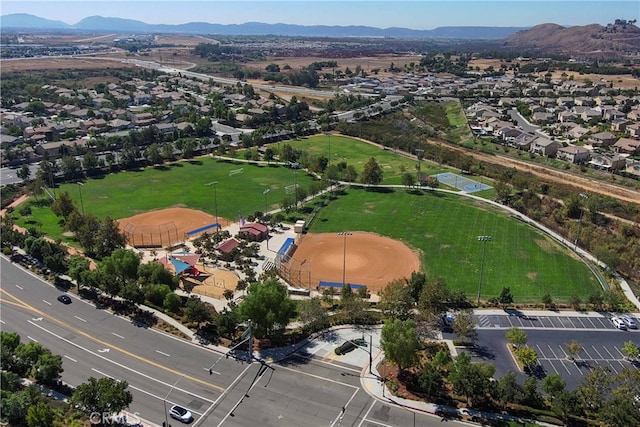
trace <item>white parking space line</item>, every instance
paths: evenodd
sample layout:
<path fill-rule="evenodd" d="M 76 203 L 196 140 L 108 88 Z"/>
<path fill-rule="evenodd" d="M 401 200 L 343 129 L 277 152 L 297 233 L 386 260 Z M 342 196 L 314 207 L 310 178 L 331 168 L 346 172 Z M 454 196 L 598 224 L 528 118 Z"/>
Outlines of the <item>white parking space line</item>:
<path fill-rule="evenodd" d="M 589 318 L 586 318 L 591 324 L 593 327 L 593 328 L 597 328 L 595 324 L 592 319 L 588 317 Z"/>
<path fill-rule="evenodd" d="M 599 352 L 595 346 L 592 346 L 592 347 L 594 350 L 599 356 L 601 360 L 605 360 L 601 353 Z"/>
<path fill-rule="evenodd" d="M 559 371 L 557 370 L 552 362 L 549 362 L 550 366 L 552 367 L 555 372 L 555 373 L 559 375 Z"/>
<path fill-rule="evenodd" d="M 539 345 L 537 345 L 535 346 L 539 349 L 538 350 L 539 355 L 541 355 L 543 356 L 538 358 L 540 359 L 547 359 L 546 355 L 545 355 L 543 350 L 542 349 Z"/>
<path fill-rule="evenodd" d="M 583 352 L 588 356 L 586 357 L 590 360 L 594 360 L 594 356 L 593 358 L 587 351 L 586 348 L 583 347 Z"/>
<path fill-rule="evenodd" d="M 556 359 L 558 358 L 557 356 L 550 345 L 548 345 L 549 349 Z"/>

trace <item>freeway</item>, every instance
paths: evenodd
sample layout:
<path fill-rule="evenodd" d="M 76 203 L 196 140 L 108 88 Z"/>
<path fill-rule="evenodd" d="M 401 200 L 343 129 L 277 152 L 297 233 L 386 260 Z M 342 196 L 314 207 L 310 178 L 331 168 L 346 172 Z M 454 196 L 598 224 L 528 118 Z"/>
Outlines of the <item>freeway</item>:
<path fill-rule="evenodd" d="M 407 409 L 389 402 L 375 399 L 361 383 L 363 368 L 323 356 L 297 354 L 280 363 L 274 364 L 251 363 L 224 357 L 208 348 L 185 341 L 152 329 L 144 328 L 72 295 L 72 304 L 65 305 L 56 300 L 63 291 L 0 256 L 1 287 L 0 292 L 2 330 L 19 332 L 23 342 L 36 341 L 63 357 L 62 380 L 75 387 L 92 376 L 98 378 L 106 376 L 128 381 L 134 400 L 129 410 L 151 425 L 161 425 L 165 420 L 165 409 L 175 403 L 190 409 L 195 417 L 194 426 L 335 426 L 339 425 L 368 426 L 440 426 L 440 418 Z M 452 425 L 465 425 L 451 420 Z M 212 374 L 207 371 L 215 363 Z"/>

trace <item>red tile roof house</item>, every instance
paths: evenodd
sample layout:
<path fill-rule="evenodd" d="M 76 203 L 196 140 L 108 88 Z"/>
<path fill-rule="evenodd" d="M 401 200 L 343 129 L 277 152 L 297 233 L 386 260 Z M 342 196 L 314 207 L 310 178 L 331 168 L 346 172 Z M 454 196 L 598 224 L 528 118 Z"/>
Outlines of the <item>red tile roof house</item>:
<path fill-rule="evenodd" d="M 247 240 L 254 241 L 261 241 L 267 238 L 268 234 L 268 228 L 264 224 L 256 223 L 247 223 L 241 227 L 239 232 L 239 236 Z"/>

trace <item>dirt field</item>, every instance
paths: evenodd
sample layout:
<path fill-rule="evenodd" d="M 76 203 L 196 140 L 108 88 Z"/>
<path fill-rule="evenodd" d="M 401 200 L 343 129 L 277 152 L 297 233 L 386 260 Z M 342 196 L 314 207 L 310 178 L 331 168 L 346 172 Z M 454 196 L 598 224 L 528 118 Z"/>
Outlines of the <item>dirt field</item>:
<path fill-rule="evenodd" d="M 170 208 L 160 210 L 147 212 L 127 218 L 119 220 L 119 227 L 121 232 L 125 232 L 125 228 L 133 226 L 138 227 L 137 232 L 141 233 L 144 229 L 146 241 L 160 242 L 160 238 L 156 230 L 154 236 L 148 234 L 155 232 L 150 227 L 173 223 L 174 226 L 167 227 L 162 234 L 162 246 L 178 243 L 184 240 L 186 232 L 208 225 L 215 223 L 216 219 L 215 217 L 201 211 L 184 208 Z M 143 236 L 136 234 L 136 242 L 127 242 L 132 245 L 140 243 Z M 220 223 L 224 226 L 228 221 L 218 217 Z M 170 238 L 171 242 L 165 240 Z"/>
<path fill-rule="evenodd" d="M 344 271 L 345 282 L 352 284 L 366 285 L 370 293 L 378 293 L 390 282 L 396 279 L 409 278 L 412 273 L 420 270 L 420 261 L 418 255 L 402 242 L 371 233 L 355 232 L 351 235 L 344 236 L 333 233 L 313 234 L 308 234 L 303 237 L 293 255 L 293 262 L 301 264 L 306 263 L 311 263 L 311 283 L 315 286 L 321 281 L 337 282 L 342 283 Z"/>
<path fill-rule="evenodd" d="M 199 284 L 193 288 L 192 292 L 205 296 L 220 299 L 224 299 L 224 291 L 228 289 L 235 291 L 239 280 L 238 276 L 231 272 L 226 270 L 207 267 L 203 265 L 199 264 L 195 266 L 201 271 L 202 279 Z"/>
<path fill-rule="evenodd" d="M 10 59 L 2 61 L 2 72 L 23 72 L 52 70 L 50 71 L 76 69 L 80 70 L 99 69 L 112 69 L 135 68 L 134 65 L 122 63 L 118 61 L 112 61 L 107 59 L 73 58 L 59 58 L 40 58 L 18 59 Z"/>

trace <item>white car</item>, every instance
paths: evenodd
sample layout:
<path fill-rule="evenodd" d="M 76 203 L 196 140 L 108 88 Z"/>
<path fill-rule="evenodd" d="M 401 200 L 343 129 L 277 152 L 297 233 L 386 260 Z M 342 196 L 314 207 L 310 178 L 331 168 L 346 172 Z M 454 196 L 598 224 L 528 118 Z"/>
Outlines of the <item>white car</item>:
<path fill-rule="evenodd" d="M 193 419 L 192 413 L 187 409 L 177 405 L 173 405 L 171 408 L 169 413 L 171 417 L 184 423 L 190 423 Z"/>
<path fill-rule="evenodd" d="M 623 315 L 625 316 L 620 316 L 620 319 L 623 321 L 627 328 L 632 329 L 638 329 L 637 323 L 634 318 L 628 315 Z"/>
<path fill-rule="evenodd" d="M 624 330 L 628 329 L 625 323 L 620 317 L 614 316 L 610 318 L 612 323 L 617 329 Z"/>

